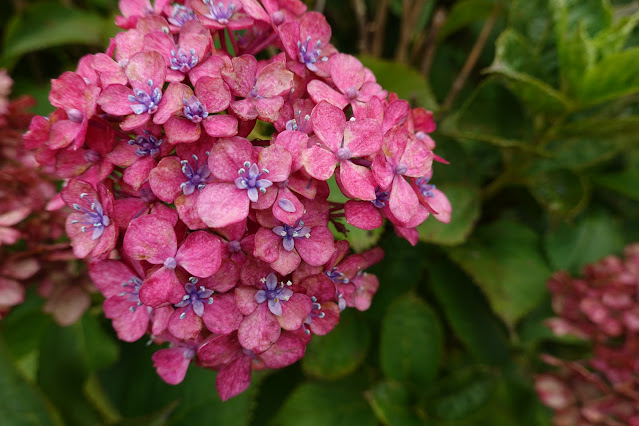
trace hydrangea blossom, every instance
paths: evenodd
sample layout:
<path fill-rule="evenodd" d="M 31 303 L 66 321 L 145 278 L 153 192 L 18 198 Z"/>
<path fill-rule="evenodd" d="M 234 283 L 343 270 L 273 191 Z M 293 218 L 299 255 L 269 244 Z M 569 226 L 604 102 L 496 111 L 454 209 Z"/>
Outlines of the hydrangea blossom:
<path fill-rule="evenodd" d="M 367 310 L 380 283 L 367 269 L 384 257 L 380 247 L 349 256 L 350 246 L 340 233 L 347 225 L 369 230 L 381 227 L 388 218 L 399 235 L 417 244 L 417 226 L 431 215 L 444 223 L 450 220 L 451 207 L 445 195 L 431 184 L 433 160 L 445 161 L 432 152 L 436 145 L 428 134 L 434 130 L 432 115 L 387 92 L 354 56 L 339 53 L 331 43 L 331 28 L 322 14 L 308 11 L 300 0 L 193 0 L 172 5 L 165 1 L 120 0 L 121 15 L 115 21 L 124 31 L 115 36 L 106 52 L 84 57 L 76 70 L 67 72 L 52 84 L 51 102 L 57 109 L 48 117 L 35 117 L 24 140 L 40 166 L 67 181 L 60 198 L 71 210 L 66 228 L 76 257 L 87 260 L 92 279 L 105 298 L 104 310 L 122 340 L 133 341 L 150 334 L 155 342 L 168 344 L 152 356 L 159 375 L 168 383 L 179 384 L 191 363 L 218 371 L 216 386 L 222 399 L 229 399 L 249 387 L 252 369 L 282 368 L 300 359 L 313 335 L 324 335 L 337 326 L 343 309 Z M 13 233 L 1 231 L 24 216 L 17 208 L 0 217 L 0 240 L 13 241 Z M 14 287 L 0 270 L 0 290 L 19 300 Z M 347 201 L 334 203 L 331 191 L 340 191 Z M 263 129 L 274 129 L 273 134 L 263 135 Z"/>

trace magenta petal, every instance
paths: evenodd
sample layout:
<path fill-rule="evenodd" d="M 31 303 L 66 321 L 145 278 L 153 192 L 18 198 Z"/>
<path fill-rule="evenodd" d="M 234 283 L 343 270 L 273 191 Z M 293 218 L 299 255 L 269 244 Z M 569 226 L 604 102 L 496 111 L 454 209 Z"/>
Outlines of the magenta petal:
<path fill-rule="evenodd" d="M 232 261 L 228 259 L 222 259 L 220 266 L 216 273 L 209 277 L 199 281 L 201 285 L 204 285 L 205 287 L 221 293 L 228 291 L 234 288 L 239 279 L 240 273 L 237 265 Z"/>
<path fill-rule="evenodd" d="M 114 84 L 107 87 L 102 93 L 98 99 L 97 103 L 101 106 L 103 110 L 107 113 L 118 116 L 123 116 L 134 113 L 131 108 L 131 103 L 128 99 L 128 95 L 133 95 L 133 91 L 129 88 L 125 86 L 117 84 Z"/>
<path fill-rule="evenodd" d="M 388 161 L 383 153 L 379 153 L 374 159 L 371 168 L 373 175 L 375 180 L 379 185 L 384 190 L 389 188 L 392 182 L 395 175 L 394 169 Z"/>
<path fill-rule="evenodd" d="M 94 261 L 89 266 L 89 273 L 92 280 L 101 293 L 107 298 L 118 295 L 122 292 L 122 284 L 137 276 L 127 265 L 120 261 L 112 260 Z"/>
<path fill-rule="evenodd" d="M 344 132 L 344 146 L 350 149 L 352 157 L 362 157 L 376 154 L 380 149 L 382 145 L 382 136 L 379 124 L 373 119 L 362 119 L 346 123 L 346 128 Z"/>
<path fill-rule="evenodd" d="M 319 266 L 327 263 L 335 251 L 334 239 L 330 230 L 325 227 L 319 226 L 312 229 L 310 238 L 297 239 L 295 242 L 295 246 L 299 254 L 306 263 L 313 266 Z"/>
<path fill-rule="evenodd" d="M 189 229 L 194 230 L 206 228 L 206 224 L 201 220 L 197 211 L 197 201 L 199 196 L 199 192 L 195 192 L 194 194 L 188 195 L 181 195 L 174 200 L 175 207 L 179 217 Z"/>
<path fill-rule="evenodd" d="M 256 292 L 257 290 L 253 287 L 244 286 L 240 286 L 235 288 L 234 296 L 234 300 L 237 307 L 240 313 L 244 315 L 250 315 L 257 309 L 258 305 L 255 299 Z"/>
<path fill-rule="evenodd" d="M 244 219 L 248 216 L 250 202 L 246 190 L 240 190 L 234 184 L 224 183 L 213 183 L 207 185 L 201 192 L 198 201 L 198 212 L 201 218 L 208 226 L 216 228 L 226 226 L 240 221 Z"/>
<path fill-rule="evenodd" d="M 344 137 L 344 131 L 346 127 L 346 119 L 342 110 L 326 102 L 320 102 L 314 108 L 311 114 L 311 118 L 313 123 L 313 127 L 316 135 L 330 150 L 336 153 L 339 148 Z"/>
<path fill-rule="evenodd" d="M 276 261 L 272 262 L 270 266 L 274 270 L 283 276 L 287 275 L 294 271 L 299 265 L 301 261 L 299 254 L 294 250 L 290 251 L 286 250 L 281 242 L 278 245 L 279 255 Z"/>
<path fill-rule="evenodd" d="M 262 227 L 257 232 L 255 236 L 255 247 L 253 255 L 269 263 L 275 262 L 279 256 L 279 247 L 281 244 L 282 238 L 274 233 L 271 229 Z"/>
<path fill-rule="evenodd" d="M 389 206 L 392 213 L 399 221 L 406 223 L 410 221 L 417 211 L 419 204 L 418 198 L 410 184 L 402 176 L 396 176 L 392 184 L 390 193 Z"/>
<path fill-rule="evenodd" d="M 220 266 L 222 254 L 222 245 L 218 237 L 203 231 L 199 231 L 189 234 L 182 243 L 175 257 L 179 265 L 192 275 L 198 277 L 208 277 L 214 274 Z"/>
<path fill-rule="evenodd" d="M 252 55 L 243 55 L 239 57 L 232 58 L 232 69 L 222 69 L 222 76 L 225 82 L 233 93 L 234 94 L 241 97 L 247 97 L 255 83 L 255 78 L 257 71 L 257 61 Z"/>
<path fill-rule="evenodd" d="M 258 112 L 252 99 L 240 99 L 242 100 L 231 101 L 230 108 L 234 114 L 243 120 L 247 121 L 256 119 L 258 116 Z"/>
<path fill-rule="evenodd" d="M 273 346 L 259 356 L 266 366 L 270 368 L 282 368 L 290 365 L 301 359 L 304 355 L 305 351 L 305 346 L 303 341 L 293 333 L 285 331 L 280 336 Z"/>
<path fill-rule="evenodd" d="M 169 118 L 182 110 L 184 105 L 182 100 L 188 99 L 193 95 L 193 91 L 186 85 L 179 83 L 170 83 L 166 90 L 164 92 L 161 100 L 159 104 L 158 109 L 155 113 L 152 121 L 157 124 L 164 124 Z"/>
<path fill-rule="evenodd" d="M 175 116 L 171 116 L 164 125 L 164 128 L 168 142 L 172 144 L 183 143 L 189 143 L 197 141 L 200 137 L 201 133 L 201 128 L 199 123 L 195 123 L 185 118 Z"/>
<path fill-rule="evenodd" d="M 142 185 L 148 180 L 150 172 L 156 165 L 155 159 L 150 157 L 146 157 L 141 159 L 125 169 L 123 176 L 123 181 L 127 184 L 132 186 L 135 190 L 139 190 Z"/>
<path fill-rule="evenodd" d="M 214 176 L 221 181 L 230 182 L 234 182 L 238 176 L 238 172 L 241 168 L 245 168 L 244 164 L 247 160 L 251 163 L 256 162 L 257 156 L 253 146 L 247 139 L 237 137 L 235 138 L 221 140 L 213 146 L 208 159 L 208 166 Z"/>
<path fill-rule="evenodd" d="M 312 304 L 311 300 L 306 294 L 296 293 L 287 301 L 279 303 L 282 307 L 282 315 L 278 317 L 278 320 L 283 329 L 292 331 L 300 328 L 312 309 Z"/>
<path fill-rule="evenodd" d="M 152 90 L 147 83 L 150 80 L 153 84 L 153 88 L 162 88 L 164 84 L 166 75 L 166 65 L 160 53 L 154 51 L 149 53 L 148 51 L 136 54 L 131 57 L 127 66 L 125 72 L 133 88 L 143 90 L 148 93 Z"/>
<path fill-rule="evenodd" d="M 230 92 L 221 78 L 205 77 L 201 77 L 198 81 L 195 87 L 195 94 L 203 105 L 205 105 L 208 112 L 211 113 L 216 113 L 225 110 L 229 105 L 231 98 Z"/>
<path fill-rule="evenodd" d="M 224 294 L 213 294 L 213 304 L 206 305 L 202 319 L 210 332 L 217 334 L 228 334 L 234 331 L 238 328 L 244 317 L 236 305 L 233 292 Z"/>
<path fill-rule="evenodd" d="M 340 313 L 340 308 L 335 302 L 325 302 L 321 304 L 322 308 L 320 312 L 324 314 L 324 318 L 317 317 L 313 317 L 310 326 L 312 333 L 318 335 L 324 335 L 332 331 L 339 321 Z"/>
<path fill-rule="evenodd" d="M 158 374 L 163 380 L 169 384 L 176 385 L 182 382 L 185 376 L 191 359 L 184 357 L 184 350 L 181 348 L 170 348 L 168 349 L 162 349 L 154 353 L 152 357 L 154 364 Z"/>
<path fill-rule="evenodd" d="M 238 134 L 238 121 L 233 115 L 209 115 L 206 119 L 202 121 L 202 124 L 206 133 L 210 136 L 215 137 L 231 137 Z"/>
<path fill-rule="evenodd" d="M 348 160 L 346 161 L 341 161 L 339 173 L 340 181 L 346 191 L 353 198 L 357 198 L 363 200 L 376 200 L 375 190 L 376 184 L 371 170 L 365 167 L 357 165 Z"/>
<path fill-rule="evenodd" d="M 250 316 L 244 318 L 238 329 L 238 340 L 243 347 L 257 353 L 265 352 L 272 344 L 276 342 L 280 335 L 281 331 L 281 327 L 275 316 L 270 312 L 266 303 L 262 303 Z"/>
<path fill-rule="evenodd" d="M 260 169 L 266 168 L 269 172 L 264 174 L 262 178 L 270 180 L 272 182 L 280 182 L 285 180 L 289 177 L 292 161 L 291 154 L 284 148 L 278 145 L 272 145 L 260 151 L 258 162 Z"/>
<path fill-rule="evenodd" d="M 146 306 L 136 306 L 136 304 L 119 295 L 115 295 L 105 300 L 103 307 L 106 317 L 112 319 L 113 326 L 116 331 L 119 338 L 124 341 L 129 342 L 133 342 L 139 340 L 146 332 L 149 326 L 149 321 L 150 317 Z M 129 309 L 136 308 L 133 312 Z"/>
<path fill-rule="evenodd" d="M 360 61 L 353 56 L 340 53 L 332 55 L 329 61 L 330 73 L 334 83 L 342 93 L 346 93 L 350 89 L 359 90 L 364 83 L 365 77 L 364 68 Z"/>
<path fill-rule="evenodd" d="M 169 319 L 172 314 L 174 310 L 172 306 L 166 306 L 153 309 L 151 313 L 152 317 L 151 334 L 157 336 L 162 334 L 167 328 Z"/>
<path fill-rule="evenodd" d="M 166 259 L 175 256 L 177 249 L 177 241 L 173 225 L 165 219 L 159 218 L 153 215 L 146 215 L 133 220 L 130 224 L 124 238 L 124 249 L 128 256 L 136 260 L 146 260 L 153 264 L 163 264 Z"/>
<path fill-rule="evenodd" d="M 216 377 L 216 388 L 221 400 L 225 401 L 245 391 L 250 386 L 252 366 L 251 365 L 251 357 L 246 355 L 240 355 L 230 363 L 221 367 Z"/>
<path fill-rule="evenodd" d="M 280 96 L 270 98 L 257 98 L 252 101 L 257 112 L 257 117 L 261 120 L 269 122 L 274 123 L 278 120 L 280 111 L 284 103 L 284 99 Z"/>
<path fill-rule="evenodd" d="M 313 101 L 317 103 L 326 102 L 335 107 L 341 110 L 345 108 L 349 103 L 348 99 L 342 94 L 336 91 L 320 80 L 314 79 L 309 82 L 307 86 L 307 90 Z M 315 120 L 313 120 L 314 124 Z"/>
<path fill-rule="evenodd" d="M 433 194 L 433 197 L 426 197 L 425 200 L 428 204 L 436 213 L 432 213 L 435 218 L 439 221 L 445 223 L 449 223 L 451 219 L 452 207 L 448 199 L 444 193 L 435 188 L 430 190 Z"/>
<path fill-rule="evenodd" d="M 180 302 L 185 292 L 183 285 L 179 281 L 173 270 L 161 267 L 144 280 L 139 292 L 140 300 L 146 305 L 155 308 L 165 304 L 176 304 Z"/>
<path fill-rule="evenodd" d="M 167 330 L 174 336 L 180 339 L 187 340 L 191 340 L 197 337 L 202 328 L 202 320 L 199 316 L 195 314 L 194 310 L 183 307 L 184 308 L 179 308 L 174 311 L 171 316 L 168 323 Z"/>
<path fill-rule="evenodd" d="M 305 170 L 313 178 L 324 181 L 328 180 L 333 174 L 338 161 L 334 153 L 317 145 L 313 145 L 303 153 L 302 162 Z"/>
<path fill-rule="evenodd" d="M 295 222 L 302 217 L 305 208 L 296 195 L 287 188 L 279 188 L 278 195 L 276 201 L 273 205 L 272 211 L 275 218 L 290 226 L 294 226 Z"/>
<path fill-rule="evenodd" d="M 361 229 L 370 230 L 378 228 L 383 225 L 383 218 L 379 210 L 369 201 L 362 201 L 348 200 L 344 207 L 346 220 L 349 224 Z"/>
<path fill-rule="evenodd" d="M 236 333 L 233 333 L 225 335 L 211 336 L 197 349 L 198 360 L 202 363 L 203 366 L 217 368 L 223 365 L 231 362 L 238 357 L 243 355 L 243 350 L 237 339 Z"/>

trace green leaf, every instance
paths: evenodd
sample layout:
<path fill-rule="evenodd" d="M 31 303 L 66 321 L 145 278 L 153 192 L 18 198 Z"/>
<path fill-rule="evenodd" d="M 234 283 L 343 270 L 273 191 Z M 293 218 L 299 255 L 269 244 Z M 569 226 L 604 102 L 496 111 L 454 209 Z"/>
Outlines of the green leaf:
<path fill-rule="evenodd" d="M 490 14 L 495 4 L 495 0 L 462 0 L 455 3 L 449 12 L 443 25 L 438 34 L 438 41 L 442 41 L 450 35 L 473 22 L 487 18 Z"/>
<path fill-rule="evenodd" d="M 623 247 L 623 237 L 618 223 L 612 216 L 604 211 L 596 211 L 580 218 L 574 224 L 570 225 L 563 223 L 556 227 L 550 228 L 546 234 L 544 242 L 546 253 L 554 270 L 566 270 L 571 273 L 575 274 L 579 273 L 584 265 L 598 260 L 607 255 L 620 252 Z"/>
<path fill-rule="evenodd" d="M 496 56 L 493 64 L 486 71 L 504 77 L 509 88 L 533 113 L 540 113 L 554 114 L 561 113 L 571 108 L 571 102 L 561 93 L 545 82 L 531 75 L 534 70 L 538 68 L 535 53 L 526 40 L 512 29 L 507 29 L 498 38 L 496 44 Z"/>
<path fill-rule="evenodd" d="M 418 426 L 423 424 L 423 420 L 419 419 L 411 406 L 411 396 L 401 383 L 385 381 L 378 384 L 370 390 L 365 393 L 365 396 L 371 406 L 377 417 L 383 424 L 393 426 Z"/>
<path fill-rule="evenodd" d="M 616 192 L 634 200 L 639 201 L 639 171 L 632 169 L 628 169 L 621 172 L 602 174 L 593 177 L 593 182 L 599 186 Z"/>
<path fill-rule="evenodd" d="M 496 388 L 497 381 L 494 373 L 482 368 L 472 367 L 464 370 L 456 371 L 444 378 L 437 384 L 431 388 L 430 393 L 435 397 L 426 401 L 426 411 L 443 420 L 458 420 L 466 418 L 476 412 L 489 401 Z"/>
<path fill-rule="evenodd" d="M 356 370 L 365 359 L 370 345 L 371 335 L 370 329 L 359 313 L 351 309 L 341 312 L 339 323 L 334 330 L 324 336 L 315 336 L 307 346 L 305 355 L 302 362 L 302 367 L 305 373 L 313 377 L 324 379 L 337 379 L 349 374 Z"/>
<path fill-rule="evenodd" d="M 429 288 L 432 290 L 443 309 L 445 315 L 456 336 L 480 362 L 492 365 L 498 365 L 506 363 L 510 358 L 508 343 L 504 331 L 504 327 L 494 315 L 483 294 L 452 262 L 444 258 L 436 258 L 431 261 L 428 269 L 430 276 Z"/>
<path fill-rule="evenodd" d="M 372 411 L 359 391 L 346 384 L 323 384 L 312 382 L 306 382 L 295 389 L 288 397 L 283 406 L 279 411 L 277 417 L 269 424 L 273 426 L 377 426 L 378 424 Z"/>
<path fill-rule="evenodd" d="M 24 54 L 46 48 L 70 44 L 76 44 L 101 45 L 106 41 L 104 35 L 107 28 L 107 21 L 98 14 L 74 8 L 64 7 L 56 2 L 46 2 L 42 3 L 33 3 L 24 9 L 23 13 L 15 16 L 9 25 L 5 36 L 2 62 L 6 65 Z"/>
<path fill-rule="evenodd" d="M 552 214 L 565 217 L 572 217 L 579 213 L 586 205 L 587 200 L 589 196 L 589 188 L 585 179 L 568 170 L 553 170 L 535 174 L 525 181 L 529 190 L 536 200 Z"/>
<path fill-rule="evenodd" d="M 550 271 L 539 249 L 539 237 L 534 231 L 519 223 L 507 220 L 500 220 L 491 224 L 477 228 L 472 239 L 462 246 L 453 247 L 446 249 L 452 260 L 468 273 L 483 291 L 496 314 L 500 317 L 512 328 L 519 319 L 534 308 L 542 299 L 546 292 L 545 282 L 550 275 Z"/>
<path fill-rule="evenodd" d="M 508 10 L 508 27 L 516 29 L 536 48 L 546 43 L 552 30 L 552 18 L 548 6 L 548 0 L 510 0 Z"/>
<path fill-rule="evenodd" d="M 577 171 L 585 169 L 601 163 L 613 158 L 626 148 L 634 143 L 633 135 L 627 135 L 627 136 L 614 138 L 610 137 L 592 138 L 588 137 L 576 138 L 556 139 L 547 144 L 546 149 L 550 154 L 552 158 L 538 160 L 533 166 L 533 170 L 529 171 L 529 174 L 533 172 L 541 172 L 550 170 L 565 169 Z"/>
<path fill-rule="evenodd" d="M 107 335 L 104 329 L 98 322 L 95 316 L 91 315 L 84 315 L 74 328 L 76 328 L 78 342 L 82 345 L 82 350 L 87 366 L 90 371 L 95 371 L 110 365 L 118 359 L 119 353 L 117 344 L 111 334 Z"/>
<path fill-rule="evenodd" d="M 377 82 L 390 92 L 395 92 L 400 98 L 417 101 L 417 105 L 435 111 L 438 107 L 437 102 L 426 79 L 418 72 L 409 66 L 395 62 L 366 56 L 359 56 L 360 61 L 373 72 L 376 78 Z"/>
<path fill-rule="evenodd" d="M 471 232 L 480 215 L 479 188 L 471 185 L 457 184 L 442 184 L 437 187 L 444 192 L 452 205 L 452 211 L 451 220 L 448 224 L 439 222 L 436 218 L 431 217 L 418 227 L 421 241 L 437 244 L 452 245 L 463 243 Z"/>
<path fill-rule="evenodd" d="M 417 386 L 425 386 L 432 382 L 438 371 L 443 352 L 443 332 L 438 318 L 428 305 L 420 299 L 410 294 L 396 301 L 389 307 L 382 324 L 380 347 L 380 357 L 382 370 L 387 378 Z"/>
<path fill-rule="evenodd" d="M 639 116 L 635 115 L 624 117 L 590 117 L 586 119 L 574 121 L 562 125 L 558 132 L 558 137 L 573 138 L 573 137 L 594 138 L 604 138 L 608 139 L 626 136 L 630 134 L 639 132 Z"/>
<path fill-rule="evenodd" d="M 611 26 L 599 32 L 593 40 L 593 44 L 599 56 L 603 58 L 611 54 L 620 52 L 625 46 L 628 39 L 639 22 L 639 12 L 635 12 L 630 16 L 623 17 L 616 22 Z"/>
<path fill-rule="evenodd" d="M 63 425 L 59 417 L 42 392 L 24 379 L 12 364 L 6 344 L 3 338 L 0 342 L 0 409 L 3 424 L 14 426 L 28 426 L 37 425 L 41 426 L 56 425 Z"/>
<path fill-rule="evenodd" d="M 591 105 L 595 105 L 604 102 L 638 93 L 639 93 L 639 73 L 635 72 L 636 65 L 639 61 L 639 47 L 635 47 L 608 56 L 592 67 L 585 73 L 584 80 L 580 96 L 583 101 Z"/>

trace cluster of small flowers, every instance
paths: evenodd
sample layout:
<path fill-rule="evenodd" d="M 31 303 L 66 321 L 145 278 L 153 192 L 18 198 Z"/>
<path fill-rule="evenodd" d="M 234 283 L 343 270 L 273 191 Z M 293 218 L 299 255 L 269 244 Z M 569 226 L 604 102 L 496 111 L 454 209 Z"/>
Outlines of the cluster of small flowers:
<path fill-rule="evenodd" d="M 329 42 L 332 31 L 321 13 L 307 11 L 299 0 L 195 0 L 171 4 L 167 1 L 121 0 L 118 24 L 126 30 L 114 38 L 105 54 L 84 56 L 75 72 L 66 72 L 52 84 L 49 100 L 58 109 L 48 117 L 36 117 L 24 139 L 39 163 L 55 169 L 60 177 L 69 179 L 60 196 L 74 210 L 65 223 L 76 257 L 89 259 L 91 277 L 105 297 L 104 310 L 122 340 L 135 341 L 149 332 L 157 342 L 168 341 L 172 347 L 157 351 L 153 358 L 158 372 L 167 383 L 181 383 L 191 361 L 218 371 L 216 386 L 224 401 L 249 387 L 252 369 L 284 367 L 302 358 L 312 334 L 323 335 L 332 330 L 346 306 L 366 310 L 379 285 L 376 277 L 363 271 L 384 257 L 380 247 L 351 256 L 347 240 L 335 241 L 329 222 L 340 228 L 342 217 L 352 226 L 368 230 L 380 227 L 387 217 L 399 234 L 415 244 L 418 236 L 416 229 L 430 214 L 447 223 L 451 208 L 444 194 L 429 183 L 434 155 L 432 114 L 385 92 L 372 75 L 355 57 L 339 53 Z M 345 203 L 330 203 L 328 179 L 334 175 L 341 192 L 350 199 Z M 256 138 L 254 129 L 275 129 L 269 141 Z M 258 60 L 265 53 L 274 53 L 270 59 Z"/>
<path fill-rule="evenodd" d="M 549 325 L 558 336 L 570 334 L 592 342 L 592 359 L 579 361 L 566 361 L 546 355 L 542 358 L 549 364 L 559 367 L 559 372 L 539 375 L 536 379 L 536 389 L 544 403 L 555 410 L 555 424 L 559 426 L 578 425 L 639 425 L 639 328 L 639 243 L 625 247 L 625 258 L 610 256 L 584 268 L 583 278 L 571 278 L 566 272 L 558 272 L 550 280 L 548 285 L 553 295 L 553 309 L 559 316 L 550 320 Z"/>
<path fill-rule="evenodd" d="M 57 210 L 49 211 L 46 207 L 55 204 L 56 189 L 54 177 L 39 169 L 31 153 L 23 148 L 22 136 L 33 116 L 26 110 L 35 103 L 31 97 L 22 97 L 12 101 L 8 100 L 13 82 L 5 70 L 0 71 L 0 318 L 5 317 L 11 308 L 24 302 L 26 289 L 29 284 L 39 282 L 38 293 L 48 299 L 43 309 L 51 314 L 60 325 L 68 325 L 76 321 L 90 305 L 89 291 L 93 289 L 86 268 L 75 268 L 67 261 L 74 258 L 68 243 L 56 243 L 64 234 L 64 224 L 68 212 Z"/>

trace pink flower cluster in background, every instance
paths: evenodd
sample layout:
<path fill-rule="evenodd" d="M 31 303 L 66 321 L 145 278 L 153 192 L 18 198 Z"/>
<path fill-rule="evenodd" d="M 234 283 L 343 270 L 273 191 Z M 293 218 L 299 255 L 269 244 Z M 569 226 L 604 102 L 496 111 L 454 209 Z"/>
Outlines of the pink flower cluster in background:
<path fill-rule="evenodd" d="M 341 311 L 349 307 L 366 311 L 379 284 L 376 277 L 364 271 L 384 257 L 381 248 L 351 255 L 347 240 L 336 240 L 330 226 L 343 230 L 342 219 L 354 227 L 370 230 L 381 227 L 386 217 L 398 234 L 415 245 L 419 236 L 415 228 L 431 215 L 444 223 L 450 220 L 451 207 L 445 195 L 430 183 L 433 160 L 444 161 L 432 153 L 436 143 L 427 135 L 435 129 L 431 113 L 387 93 L 357 58 L 337 52 L 330 43 L 331 29 L 322 14 L 310 11 L 298 0 L 195 0 L 171 4 L 167 1 L 121 0 L 117 22 L 124 30 L 113 39 L 106 52 L 83 57 L 75 72 L 67 72 L 53 81 L 49 100 L 57 109 L 48 117 L 35 117 L 24 140 L 38 162 L 68 181 L 60 197 L 73 212 L 66 218 L 66 229 L 76 257 L 88 260 L 92 280 L 105 297 L 104 310 L 122 340 L 135 342 L 149 332 L 156 343 L 169 342 L 171 347 L 157 351 L 153 357 L 159 376 L 172 385 L 182 381 L 191 362 L 219 371 L 216 386 L 224 401 L 249 387 L 252 369 L 281 368 L 301 359 L 312 336 L 328 334 L 338 323 Z M 345 203 L 329 202 L 329 178 L 349 200 Z"/>
<path fill-rule="evenodd" d="M 558 316 L 548 322 L 555 335 L 574 335 L 592 343 L 592 356 L 589 360 L 568 361 L 545 355 L 544 361 L 559 368 L 557 372 L 539 375 L 536 379 L 536 389 L 543 402 L 555 411 L 555 424 L 559 426 L 578 425 L 639 425 L 639 243 L 626 247 L 624 258 L 609 256 L 596 263 L 585 267 L 581 278 L 573 278 L 564 272 L 557 272 L 548 283 L 553 296 L 553 308 Z"/>
<path fill-rule="evenodd" d="M 68 325 L 76 321 L 90 305 L 90 291 L 96 291 L 85 268 L 71 262 L 75 258 L 68 243 L 58 242 L 64 235 L 64 225 L 68 211 L 54 208 L 56 201 L 56 179 L 45 169 L 39 168 L 31 153 L 26 151 L 23 145 L 22 136 L 33 116 L 26 109 L 34 105 L 34 100 L 28 96 L 9 101 L 13 81 L 4 69 L 0 71 L 0 318 L 4 317 L 13 307 L 22 303 L 25 299 L 27 287 L 33 283 L 39 283 L 37 290 L 39 294 L 47 299 L 43 309 L 50 313 L 59 324 Z"/>

